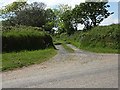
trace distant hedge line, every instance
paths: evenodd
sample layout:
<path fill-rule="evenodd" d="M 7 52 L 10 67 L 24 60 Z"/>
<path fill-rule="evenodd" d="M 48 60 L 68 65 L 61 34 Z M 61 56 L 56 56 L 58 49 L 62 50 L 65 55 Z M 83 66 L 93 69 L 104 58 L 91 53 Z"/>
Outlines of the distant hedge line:
<path fill-rule="evenodd" d="M 3 29 L 2 38 L 2 51 L 5 52 L 16 51 L 25 50 L 29 50 L 44 49 L 50 47 L 54 47 L 51 36 L 40 30 L 42 29 L 38 28 L 24 26 L 21 26 L 17 27 L 12 27 Z"/>

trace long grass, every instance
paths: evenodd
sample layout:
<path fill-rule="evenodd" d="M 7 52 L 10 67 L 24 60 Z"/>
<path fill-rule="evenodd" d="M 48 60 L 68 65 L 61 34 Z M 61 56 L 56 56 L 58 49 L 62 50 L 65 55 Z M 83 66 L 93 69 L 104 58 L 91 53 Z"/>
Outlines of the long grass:
<path fill-rule="evenodd" d="M 28 51 L 15 52 L 7 53 L 3 53 L 2 56 L 2 71 L 6 71 L 15 69 L 16 68 L 20 68 L 24 66 L 28 66 L 34 64 L 38 64 L 50 59 L 52 57 L 57 54 L 56 50 L 52 49 L 44 49 L 46 50 L 42 50 Z"/>

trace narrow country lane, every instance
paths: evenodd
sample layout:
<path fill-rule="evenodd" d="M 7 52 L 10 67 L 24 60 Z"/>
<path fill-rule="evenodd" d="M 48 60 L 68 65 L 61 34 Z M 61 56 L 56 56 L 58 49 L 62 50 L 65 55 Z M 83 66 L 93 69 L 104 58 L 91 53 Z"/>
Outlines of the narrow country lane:
<path fill-rule="evenodd" d="M 3 88 L 118 88 L 118 54 L 100 54 L 88 52 L 80 50 L 73 46 L 69 44 L 67 45 L 75 50 L 75 52 L 74 53 L 70 53 L 65 50 L 61 45 L 56 45 L 57 50 L 58 48 L 58 53 L 56 56 L 45 62 L 40 64 L 22 68 L 17 70 L 5 72 L 2 73 L 2 84 Z"/>

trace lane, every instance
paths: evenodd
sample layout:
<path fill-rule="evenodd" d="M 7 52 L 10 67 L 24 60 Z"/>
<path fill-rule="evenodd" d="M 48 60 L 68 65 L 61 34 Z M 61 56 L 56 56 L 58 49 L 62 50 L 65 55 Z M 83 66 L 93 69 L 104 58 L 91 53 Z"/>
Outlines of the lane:
<path fill-rule="evenodd" d="M 2 83 L 3 88 L 117 88 L 118 86 L 118 55 L 116 54 L 97 54 L 97 55 L 92 53 L 89 54 L 88 52 L 84 53 L 82 52 L 78 53 L 80 49 L 76 49 L 78 52 L 74 53 L 67 53 L 64 48 L 60 45 L 56 46 L 56 47 L 58 50 L 58 54 L 50 60 L 41 64 L 37 65 L 35 65 L 18 70 L 6 72 L 3 73 L 3 85 Z"/>

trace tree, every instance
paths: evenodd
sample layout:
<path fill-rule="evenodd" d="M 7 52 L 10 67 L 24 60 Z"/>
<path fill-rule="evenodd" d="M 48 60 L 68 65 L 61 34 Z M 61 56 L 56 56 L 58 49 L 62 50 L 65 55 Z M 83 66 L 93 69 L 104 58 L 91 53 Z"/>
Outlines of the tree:
<path fill-rule="evenodd" d="M 52 9 L 48 9 L 44 12 L 46 12 L 46 24 L 44 26 L 45 31 L 47 31 L 51 34 L 53 34 L 54 33 L 53 28 L 54 26 L 55 28 L 55 20 L 56 16 L 53 10 Z"/>
<path fill-rule="evenodd" d="M 49 8 L 50 9 L 48 9 L 44 12 L 46 12 L 46 20 L 50 22 L 55 20 L 56 16 L 53 10 Z"/>
<path fill-rule="evenodd" d="M 27 3 L 25 1 L 23 2 L 14 2 L 11 4 L 6 5 L 4 8 L 1 8 L 0 12 L 1 10 L 0 17 L 1 18 L 4 20 L 2 22 L 3 26 L 11 26 L 12 25 L 13 26 L 17 23 L 15 21 L 16 13 L 22 9 Z"/>
<path fill-rule="evenodd" d="M 72 11 L 73 21 L 74 27 L 75 25 L 75 30 L 77 30 L 77 27 L 78 23 L 82 23 L 83 25 L 83 22 L 82 17 L 83 17 L 81 13 L 82 11 L 82 9 L 78 6 L 80 5 L 75 5 L 75 7 Z"/>
<path fill-rule="evenodd" d="M 46 5 L 43 3 L 34 2 L 30 4 L 28 4 L 24 2 L 13 2 L 11 5 L 7 6 L 6 7 L 3 11 L 4 11 L 2 15 L 5 16 L 6 16 L 6 23 L 7 21 L 12 22 L 11 25 L 24 25 L 38 27 L 42 27 L 47 22 L 46 19 L 45 9 Z"/>
<path fill-rule="evenodd" d="M 14 16 L 15 16 L 15 15 L 19 10 L 20 12 L 22 8 L 27 4 L 25 0 L 24 2 L 14 2 L 11 4 L 6 5 L 5 7 L 0 10 L 1 12 L 0 16 L 4 19 L 8 19 Z"/>
<path fill-rule="evenodd" d="M 66 11 L 62 14 L 61 19 L 63 20 L 64 24 L 66 30 L 68 35 L 69 35 L 73 34 L 75 30 L 74 31 L 73 23 L 72 19 L 73 21 L 72 16 L 72 12 L 69 10 L 68 10 Z"/>
<path fill-rule="evenodd" d="M 59 9 L 57 10 L 55 10 L 57 15 L 57 21 L 56 19 L 58 28 L 59 32 L 58 30 L 59 33 L 67 32 L 68 35 L 69 33 L 69 35 L 73 33 L 74 31 L 73 25 L 72 22 L 73 24 L 72 19 L 72 11 L 71 13 L 72 8 L 70 6 L 61 4 L 60 6 L 59 4 Z"/>
<path fill-rule="evenodd" d="M 113 12 L 111 13 L 106 9 L 110 7 L 111 6 L 106 4 L 109 3 L 105 0 L 106 1 L 96 0 L 96 2 L 92 2 L 93 0 L 88 1 L 89 0 L 85 0 L 87 1 L 85 3 L 81 3 L 80 5 L 76 5 L 74 9 L 73 8 L 74 17 L 76 20 L 74 21 L 79 22 L 85 25 L 85 28 L 88 29 L 92 27 L 94 27 L 98 25 L 106 18 L 108 18 L 112 13 L 113 15 Z"/>
<path fill-rule="evenodd" d="M 54 22 L 47 22 L 44 26 L 45 31 L 47 31 L 51 34 L 53 34 L 52 28 L 54 27 Z"/>
<path fill-rule="evenodd" d="M 42 27 L 44 24 L 45 26 L 46 20 L 45 10 L 44 10 L 46 6 L 44 3 L 33 2 L 33 3 L 26 5 L 24 9 L 18 12 L 17 12 L 16 16 L 17 22 L 17 24 L 21 25 L 25 25 L 37 27 Z"/>

